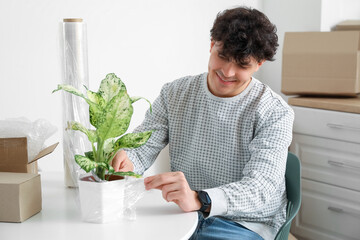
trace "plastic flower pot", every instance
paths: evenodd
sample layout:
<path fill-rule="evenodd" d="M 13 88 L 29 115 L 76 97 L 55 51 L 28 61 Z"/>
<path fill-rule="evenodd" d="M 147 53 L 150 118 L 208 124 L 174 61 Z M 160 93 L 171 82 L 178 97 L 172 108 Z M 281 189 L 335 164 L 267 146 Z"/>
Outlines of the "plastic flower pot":
<path fill-rule="evenodd" d="M 82 217 L 83 221 L 97 223 L 104 223 L 113 222 L 122 219 L 124 210 L 125 188 L 126 182 L 123 177 L 119 176 L 111 176 L 109 181 L 99 182 L 95 182 L 92 176 L 87 175 L 80 178 L 79 183 L 79 193 Z"/>

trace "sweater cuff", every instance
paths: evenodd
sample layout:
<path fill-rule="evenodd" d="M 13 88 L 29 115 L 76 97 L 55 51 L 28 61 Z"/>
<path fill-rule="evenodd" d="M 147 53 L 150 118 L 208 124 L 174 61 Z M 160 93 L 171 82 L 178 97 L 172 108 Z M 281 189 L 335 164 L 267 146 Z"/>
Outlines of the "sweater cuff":
<path fill-rule="evenodd" d="M 225 215 L 227 212 L 227 203 L 226 196 L 224 192 L 224 191 L 219 188 L 211 188 L 213 189 L 209 189 L 203 190 L 207 192 L 211 200 L 211 207 L 209 215 L 206 217 L 210 217 L 220 215 Z"/>
<path fill-rule="evenodd" d="M 132 172 L 142 175 L 144 171 L 143 168 L 139 163 L 138 158 L 135 152 L 131 150 L 126 149 L 125 151 L 128 157 L 133 164 L 134 166 L 134 171 Z"/>

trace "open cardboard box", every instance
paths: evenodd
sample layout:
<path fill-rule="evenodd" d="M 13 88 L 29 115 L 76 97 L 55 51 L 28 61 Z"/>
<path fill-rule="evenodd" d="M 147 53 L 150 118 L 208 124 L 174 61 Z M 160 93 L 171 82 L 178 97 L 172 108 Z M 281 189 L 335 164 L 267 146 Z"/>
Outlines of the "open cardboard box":
<path fill-rule="evenodd" d="M 58 143 L 56 143 L 44 149 L 32 160 L 28 161 L 27 148 L 27 138 L 23 137 L 21 138 L 0 138 L 0 172 L 6 172 L 29 173 L 38 173 L 37 160 L 53 152 L 56 147 L 57 147 Z"/>
<path fill-rule="evenodd" d="M 356 96 L 360 91 L 360 31 L 335 31 L 331 32 L 289 32 L 285 33 L 282 63 L 282 82 L 281 91 L 287 95 L 321 95 L 344 96 Z"/>
<path fill-rule="evenodd" d="M 42 207 L 41 188 L 40 174 L 26 173 L 20 173 L 0 172 L 0 221 L 7 222 L 22 222 L 41 211 Z"/>
<path fill-rule="evenodd" d="M 9 222 L 22 222 L 41 211 L 42 205 L 40 176 L 38 173 L 37 160 L 53 152 L 59 143 L 56 143 L 42 150 L 35 158 L 28 161 L 27 138 L 23 137 L 19 138 L 0 138 L 0 217 L 0 221 Z"/>

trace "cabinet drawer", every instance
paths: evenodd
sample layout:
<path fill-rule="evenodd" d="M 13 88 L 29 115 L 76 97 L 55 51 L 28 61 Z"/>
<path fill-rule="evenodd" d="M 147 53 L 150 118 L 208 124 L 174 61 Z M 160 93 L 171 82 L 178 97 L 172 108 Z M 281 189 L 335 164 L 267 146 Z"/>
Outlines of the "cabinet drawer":
<path fill-rule="evenodd" d="M 293 141 L 290 147 L 290 151 L 295 153 L 300 158 L 302 165 L 302 177 L 308 179 L 314 180 L 354 190 L 360 191 L 360 144 L 340 141 L 298 134 L 293 134 Z"/>
<path fill-rule="evenodd" d="M 340 188 L 308 180 L 302 180 L 302 203 L 301 208 L 295 220 L 293 229 L 294 233 L 301 236 L 309 239 L 324 240 L 334 239 L 351 240 L 360 239 L 360 192 Z"/>
<path fill-rule="evenodd" d="M 349 113 L 309 108 L 291 106 L 294 110 L 295 114 L 295 118 L 293 131 L 297 133 L 315 136 L 328 138 L 342 140 L 352 142 L 360 143 L 360 114 Z"/>

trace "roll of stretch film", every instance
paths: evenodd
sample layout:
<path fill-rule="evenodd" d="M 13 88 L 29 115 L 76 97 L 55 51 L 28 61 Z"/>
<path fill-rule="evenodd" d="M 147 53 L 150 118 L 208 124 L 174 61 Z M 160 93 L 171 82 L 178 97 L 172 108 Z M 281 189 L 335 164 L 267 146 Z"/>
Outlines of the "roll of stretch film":
<path fill-rule="evenodd" d="M 89 87 L 88 68 L 87 43 L 87 38 L 86 25 L 82 19 L 74 18 L 72 19 L 64 19 L 60 26 L 61 31 L 60 35 L 61 41 L 62 68 L 63 84 L 68 84 L 80 90 L 86 95 L 86 90 L 84 86 Z M 90 124 L 89 121 L 89 111 L 88 104 L 81 98 L 69 93 L 63 92 L 63 138 L 65 185 L 69 187 L 76 187 L 78 186 L 77 182 L 78 176 L 82 171 L 79 166 L 75 163 L 74 156 L 76 154 L 84 155 L 84 152 L 91 150 L 91 146 L 86 136 L 78 131 L 65 130 L 69 121 L 75 121 L 79 122 L 89 129 Z"/>

